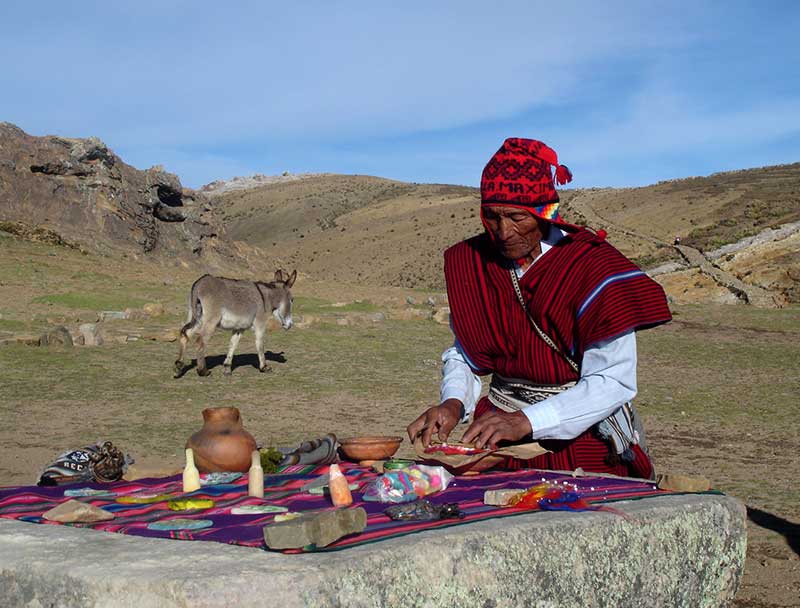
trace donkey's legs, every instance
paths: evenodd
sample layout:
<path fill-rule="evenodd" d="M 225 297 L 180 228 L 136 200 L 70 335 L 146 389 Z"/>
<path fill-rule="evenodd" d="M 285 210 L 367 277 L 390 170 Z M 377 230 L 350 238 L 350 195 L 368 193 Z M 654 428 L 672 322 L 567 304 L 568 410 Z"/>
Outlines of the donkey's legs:
<path fill-rule="evenodd" d="M 178 378 L 183 374 L 185 366 L 183 360 L 188 343 L 194 336 L 198 328 L 198 323 L 188 328 L 185 326 L 181 329 L 179 337 L 179 353 L 174 365 L 175 365 L 175 370 L 174 377 Z"/>
<path fill-rule="evenodd" d="M 231 375 L 232 367 L 232 361 L 235 350 L 238 346 L 242 333 L 241 331 L 234 331 L 231 336 L 229 348 L 227 355 L 224 361 L 224 375 Z"/>
<path fill-rule="evenodd" d="M 256 324 L 254 328 L 256 349 L 259 362 L 259 370 L 261 373 L 272 371 L 272 366 L 267 365 L 264 353 L 263 340 L 266 329 L 266 325 L 260 327 Z"/>
<path fill-rule="evenodd" d="M 210 375 L 210 371 L 206 368 L 205 351 L 206 345 L 216 328 L 220 319 L 218 318 L 210 319 L 206 318 L 197 332 L 197 345 L 198 349 L 197 358 L 197 373 L 201 376 L 206 376 Z"/>

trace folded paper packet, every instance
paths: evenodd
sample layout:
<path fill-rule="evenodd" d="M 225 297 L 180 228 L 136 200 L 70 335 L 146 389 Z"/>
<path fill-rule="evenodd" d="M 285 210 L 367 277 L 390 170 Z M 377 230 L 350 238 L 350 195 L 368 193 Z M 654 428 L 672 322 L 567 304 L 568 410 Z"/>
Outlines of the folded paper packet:
<path fill-rule="evenodd" d="M 437 446 L 451 446 L 475 449 L 474 447 L 460 442 L 449 442 L 445 444 L 435 441 L 427 449 L 423 444 L 420 436 L 414 440 L 414 450 L 418 457 L 423 460 L 438 463 L 451 470 L 467 470 L 483 459 L 490 456 L 503 457 L 511 457 L 521 459 L 529 459 L 550 452 L 536 443 L 530 443 L 507 446 L 493 450 L 482 450 L 475 453 L 459 454 L 448 454 L 442 451 L 436 451 Z"/>

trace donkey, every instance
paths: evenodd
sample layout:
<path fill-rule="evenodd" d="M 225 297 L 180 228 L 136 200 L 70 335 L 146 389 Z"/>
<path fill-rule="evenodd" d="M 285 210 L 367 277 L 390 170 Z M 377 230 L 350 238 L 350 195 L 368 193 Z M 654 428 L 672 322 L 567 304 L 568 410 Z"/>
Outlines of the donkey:
<path fill-rule="evenodd" d="M 298 276 L 296 270 L 290 275 L 282 270 L 277 270 L 272 282 L 238 280 L 214 276 L 206 274 L 193 283 L 190 294 L 188 322 L 180 329 L 180 350 L 175 365 L 175 378 L 182 376 L 185 371 L 183 359 L 189 340 L 196 337 L 198 350 L 197 361 L 197 372 L 201 377 L 211 374 L 206 365 L 205 350 L 207 342 L 218 327 L 232 332 L 228 353 L 224 361 L 224 375 L 230 375 L 233 355 L 243 332 L 250 328 L 254 330 L 260 372 L 272 371 L 265 361 L 263 339 L 270 315 L 274 316 L 287 331 L 292 325 L 291 313 L 293 300 L 290 290 Z"/>

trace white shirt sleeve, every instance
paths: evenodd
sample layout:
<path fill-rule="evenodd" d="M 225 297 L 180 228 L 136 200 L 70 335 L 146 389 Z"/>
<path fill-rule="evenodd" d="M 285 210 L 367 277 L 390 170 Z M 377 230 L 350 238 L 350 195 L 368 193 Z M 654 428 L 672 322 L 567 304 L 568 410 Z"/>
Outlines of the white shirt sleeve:
<path fill-rule="evenodd" d="M 442 380 L 440 390 L 440 403 L 451 398 L 457 399 L 463 403 L 465 412 L 462 422 L 466 420 L 474 410 L 481 393 L 482 385 L 480 378 L 474 374 L 466 361 L 466 357 L 457 339 L 456 339 L 453 346 L 444 351 L 442 355 L 443 366 L 442 373 Z"/>
<path fill-rule="evenodd" d="M 574 387 L 522 410 L 529 419 L 533 431 L 532 436 L 534 440 L 549 439 L 571 439 L 578 436 L 594 424 L 606 418 L 624 403 L 633 399 L 637 392 L 636 366 L 637 358 L 635 332 L 631 331 L 610 340 L 598 342 L 586 350 L 583 357 L 580 378 Z"/>

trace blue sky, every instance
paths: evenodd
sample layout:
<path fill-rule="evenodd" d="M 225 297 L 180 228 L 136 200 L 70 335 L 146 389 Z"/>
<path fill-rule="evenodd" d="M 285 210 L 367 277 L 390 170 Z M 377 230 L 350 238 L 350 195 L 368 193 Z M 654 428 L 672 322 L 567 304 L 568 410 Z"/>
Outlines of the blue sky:
<path fill-rule="evenodd" d="M 800 2 L 664 2 L 404 1 L 207 2 L 203 0 L 113 2 L 7 1 L 0 5 L 0 120 L 13 122 L 31 134 L 101 138 L 127 162 L 141 168 L 161 163 L 193 188 L 215 179 L 255 173 L 328 172 L 371 174 L 409 181 L 477 185 L 483 165 L 507 136 L 530 137 L 546 141 L 573 171 L 575 187 L 644 185 L 660 180 L 800 160 Z"/>

